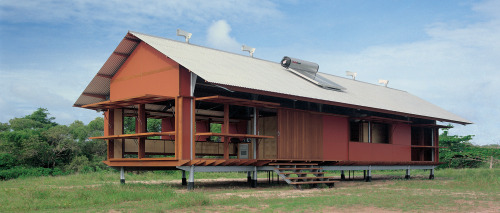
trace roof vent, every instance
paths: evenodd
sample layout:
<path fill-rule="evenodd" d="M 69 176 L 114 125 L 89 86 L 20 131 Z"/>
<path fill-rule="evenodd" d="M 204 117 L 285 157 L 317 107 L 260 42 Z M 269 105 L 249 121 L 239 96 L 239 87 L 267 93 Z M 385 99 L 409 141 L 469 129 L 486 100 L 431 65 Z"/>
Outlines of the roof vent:
<path fill-rule="evenodd" d="M 381 79 L 377 82 L 380 84 L 384 84 L 384 85 L 386 88 L 389 82 L 389 80 L 383 80 Z"/>
<path fill-rule="evenodd" d="M 186 43 L 190 43 L 189 42 L 190 37 L 191 39 L 192 33 L 187 32 L 180 29 L 177 29 L 177 36 L 184 36 L 185 38 Z"/>
<path fill-rule="evenodd" d="M 326 89 L 344 90 L 345 88 L 318 74 L 319 65 L 315 63 L 299 59 L 289 57 L 285 56 L 281 61 L 281 65 L 288 70 L 293 73 L 317 85 Z"/>
<path fill-rule="evenodd" d="M 242 45 L 242 51 L 245 51 L 249 52 L 251 57 L 253 57 L 253 53 L 254 53 L 256 49 L 245 45 Z"/>
<path fill-rule="evenodd" d="M 357 73 L 356 72 L 346 71 L 346 76 L 351 76 L 353 80 L 355 80 L 357 75 Z"/>

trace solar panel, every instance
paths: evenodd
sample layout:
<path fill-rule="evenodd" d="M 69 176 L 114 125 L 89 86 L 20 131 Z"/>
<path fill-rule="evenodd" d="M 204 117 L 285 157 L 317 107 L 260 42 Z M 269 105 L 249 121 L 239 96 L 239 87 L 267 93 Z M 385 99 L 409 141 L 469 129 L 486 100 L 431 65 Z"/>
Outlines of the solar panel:
<path fill-rule="evenodd" d="M 315 63 L 285 56 L 282 60 L 281 65 L 286 68 L 293 73 L 321 87 L 326 89 L 339 90 L 345 90 L 345 88 L 335 83 L 330 80 L 316 74 L 318 73 L 319 65 Z"/>
<path fill-rule="evenodd" d="M 306 72 L 289 68 L 288 69 L 288 70 L 300 77 L 305 78 L 303 79 L 307 80 L 316 85 L 326 89 L 339 90 L 344 90 L 347 89 L 337 84 L 332 81 L 321 76 L 316 74 L 311 74 L 310 72 Z"/>

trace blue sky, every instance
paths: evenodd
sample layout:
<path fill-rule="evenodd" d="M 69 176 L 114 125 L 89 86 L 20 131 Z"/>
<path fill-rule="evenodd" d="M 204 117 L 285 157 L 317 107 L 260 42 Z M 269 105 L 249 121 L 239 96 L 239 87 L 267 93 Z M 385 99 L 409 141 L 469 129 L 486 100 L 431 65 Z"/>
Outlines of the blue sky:
<path fill-rule="evenodd" d="M 58 123 L 68 124 L 76 120 L 87 122 L 100 115 L 92 111 L 70 107 L 129 30 L 180 40 L 175 34 L 176 29 L 180 28 L 193 33 L 191 43 L 244 54 L 240 50 L 241 45 L 245 44 L 256 48 L 255 57 L 278 62 L 285 55 L 300 58 L 318 63 L 322 72 L 344 77 L 346 70 L 358 72 L 357 80 L 374 83 L 381 79 L 389 79 L 389 87 L 407 91 L 476 123 L 468 126 L 456 125 L 451 133 L 463 135 L 473 134 L 475 144 L 500 144 L 500 59 L 500 1 L 449 1 L 445 0 L 385 1 L 272 1 L 268 0 L 208 1 L 121 1 L 117 0 L 105 1 L 57 1 L 47 0 L 35 1 L 1 0 L 0 8 L 0 122 L 5 122 L 14 117 L 20 117 L 30 113 L 39 107 L 47 107 Z"/>

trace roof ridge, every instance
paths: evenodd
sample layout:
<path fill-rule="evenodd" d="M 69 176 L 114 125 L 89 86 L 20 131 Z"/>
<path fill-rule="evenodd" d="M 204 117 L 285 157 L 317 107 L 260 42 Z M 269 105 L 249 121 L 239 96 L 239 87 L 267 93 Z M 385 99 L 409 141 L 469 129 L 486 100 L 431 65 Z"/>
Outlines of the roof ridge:
<path fill-rule="evenodd" d="M 188 43 L 164 37 L 157 36 L 139 32 L 131 31 L 130 30 L 127 32 L 134 34 L 140 34 L 146 36 L 148 36 L 160 39 L 168 40 L 174 42 L 176 42 L 182 44 L 190 45 L 198 47 L 216 51 L 230 54 L 247 58 L 252 59 L 258 60 L 262 61 L 277 64 L 281 64 L 278 62 L 272 61 L 260 58 L 253 57 L 240 54 L 237 53 L 224 50 L 222 50 L 210 47 L 202 46 L 198 44 Z"/>

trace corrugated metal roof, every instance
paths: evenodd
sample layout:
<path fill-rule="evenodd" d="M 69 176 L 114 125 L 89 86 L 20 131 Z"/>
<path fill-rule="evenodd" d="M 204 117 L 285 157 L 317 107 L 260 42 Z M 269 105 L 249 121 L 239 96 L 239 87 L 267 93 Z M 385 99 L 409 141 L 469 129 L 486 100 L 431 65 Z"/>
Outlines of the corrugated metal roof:
<path fill-rule="evenodd" d="M 451 121 L 459 123 L 473 123 L 465 119 L 404 91 L 362 82 L 323 73 L 317 73 L 347 89 L 342 91 L 327 90 L 313 84 L 290 72 L 277 63 L 241 55 L 208 48 L 130 31 L 128 35 L 133 35 L 151 46 L 168 57 L 195 73 L 202 78 L 213 83 L 258 90 L 308 98 L 363 107 L 433 118 L 438 120 Z M 106 89 L 103 86 L 99 86 L 100 90 Z M 91 90 L 90 83 L 86 90 Z M 121 42 L 118 48 L 123 48 Z M 134 49 L 128 49 L 131 53 Z M 112 64 L 116 66 L 122 63 Z M 109 95 L 109 83 L 107 87 Z M 109 59 L 105 65 L 107 66 Z"/>

